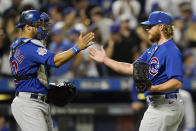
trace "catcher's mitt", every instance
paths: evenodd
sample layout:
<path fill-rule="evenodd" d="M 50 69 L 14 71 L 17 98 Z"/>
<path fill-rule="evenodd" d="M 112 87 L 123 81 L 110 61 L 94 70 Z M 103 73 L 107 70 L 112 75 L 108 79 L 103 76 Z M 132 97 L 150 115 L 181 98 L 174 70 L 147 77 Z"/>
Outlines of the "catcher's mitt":
<path fill-rule="evenodd" d="M 77 93 L 77 91 L 76 86 L 72 84 L 69 82 L 64 82 L 59 84 L 51 83 L 50 82 L 49 87 L 47 97 L 47 103 L 52 104 L 56 106 L 64 106 L 69 103 L 73 100 Z"/>
<path fill-rule="evenodd" d="M 138 92 L 143 93 L 150 87 L 151 87 L 152 84 L 149 78 L 148 72 L 149 70 L 149 64 L 144 62 L 136 62 L 134 63 L 133 64 L 133 78 L 136 85 L 136 88 Z"/>

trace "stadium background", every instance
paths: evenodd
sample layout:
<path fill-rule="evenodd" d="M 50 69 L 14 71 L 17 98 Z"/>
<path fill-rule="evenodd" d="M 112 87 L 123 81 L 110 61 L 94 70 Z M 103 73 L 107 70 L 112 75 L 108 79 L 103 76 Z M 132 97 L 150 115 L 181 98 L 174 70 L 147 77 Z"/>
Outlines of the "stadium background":
<path fill-rule="evenodd" d="M 192 94 L 195 108 L 196 96 L 196 64 L 196 0 L 32 0 L 1 0 L 0 3 L 0 131 L 6 131 L 1 129 L 4 125 L 11 131 L 19 131 L 15 121 L 12 116 L 10 109 L 10 103 L 14 96 L 14 83 L 11 75 L 8 61 L 9 55 L 9 47 L 14 40 L 18 37 L 19 30 L 14 29 L 17 23 L 19 15 L 22 11 L 30 9 L 37 9 L 48 13 L 51 18 L 51 30 L 47 42 L 47 48 L 56 53 L 67 50 L 75 44 L 80 31 L 85 33 L 91 31 L 95 33 L 96 37 L 93 44 L 98 48 L 103 45 L 108 56 L 116 60 L 126 62 L 133 62 L 146 49 L 152 44 L 147 38 L 147 34 L 139 24 L 142 21 L 147 19 L 150 12 L 157 10 L 162 10 L 167 12 L 173 17 L 174 33 L 174 40 L 182 51 L 183 57 L 183 61 L 184 79 L 183 88 Z M 72 103 L 63 108 L 55 107 L 51 106 L 54 123 L 55 131 L 104 131 L 108 130 L 115 131 L 137 131 L 143 113 L 147 106 L 145 102 L 142 94 L 137 94 L 133 86 L 133 82 L 131 77 L 121 75 L 114 72 L 101 64 L 97 64 L 89 59 L 88 50 L 82 52 L 70 62 L 59 68 L 51 68 L 49 71 L 51 82 L 59 82 L 64 80 L 73 82 L 78 86 L 79 94 Z M 182 122 L 181 130 L 184 124 Z M 141 101 L 137 100 L 137 96 Z"/>

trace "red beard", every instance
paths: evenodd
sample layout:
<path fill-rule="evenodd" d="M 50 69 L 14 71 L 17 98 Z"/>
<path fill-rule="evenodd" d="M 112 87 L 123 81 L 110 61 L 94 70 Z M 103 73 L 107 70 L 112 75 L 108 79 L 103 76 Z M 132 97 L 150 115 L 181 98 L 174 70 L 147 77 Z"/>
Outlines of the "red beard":
<path fill-rule="evenodd" d="M 160 32 L 158 30 L 155 32 L 148 35 L 150 36 L 148 36 L 150 41 L 154 43 L 159 41 L 160 39 Z"/>

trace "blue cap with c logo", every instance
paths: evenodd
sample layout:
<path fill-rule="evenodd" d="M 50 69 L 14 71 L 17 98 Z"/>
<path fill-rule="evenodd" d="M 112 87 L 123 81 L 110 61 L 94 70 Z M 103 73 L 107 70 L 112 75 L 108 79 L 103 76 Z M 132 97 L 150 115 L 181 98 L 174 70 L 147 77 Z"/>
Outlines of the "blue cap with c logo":
<path fill-rule="evenodd" d="M 172 19 L 170 15 L 165 12 L 159 11 L 155 11 L 151 13 L 148 20 L 144 22 L 141 22 L 142 25 L 154 25 L 158 24 L 171 25 L 172 23 Z"/>

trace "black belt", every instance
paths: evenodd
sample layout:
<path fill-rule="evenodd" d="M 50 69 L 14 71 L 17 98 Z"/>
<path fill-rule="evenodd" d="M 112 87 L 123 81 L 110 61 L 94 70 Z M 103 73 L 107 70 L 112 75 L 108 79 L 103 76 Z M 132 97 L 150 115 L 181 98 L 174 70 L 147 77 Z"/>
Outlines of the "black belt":
<path fill-rule="evenodd" d="M 37 77 L 37 73 L 33 73 L 35 74 L 30 74 L 22 76 L 14 75 L 13 76 L 15 79 L 19 81 L 20 80 L 27 80 L 28 79 Z"/>
<path fill-rule="evenodd" d="M 30 98 L 40 100 L 46 103 L 47 97 L 46 95 L 41 95 L 37 93 L 31 93 L 30 96 Z M 20 96 L 19 93 L 21 92 L 17 92 L 16 91 L 15 96 Z"/>

